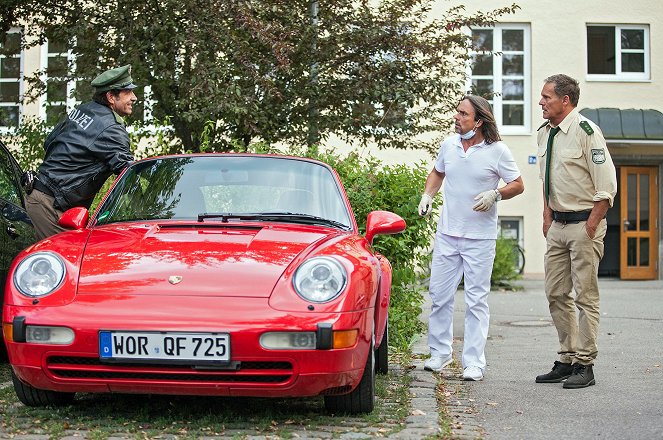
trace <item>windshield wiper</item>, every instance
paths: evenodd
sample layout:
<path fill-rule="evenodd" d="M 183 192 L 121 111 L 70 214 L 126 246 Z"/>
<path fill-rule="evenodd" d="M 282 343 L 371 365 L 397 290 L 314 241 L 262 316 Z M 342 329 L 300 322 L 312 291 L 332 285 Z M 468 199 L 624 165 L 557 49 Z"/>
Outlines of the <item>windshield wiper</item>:
<path fill-rule="evenodd" d="M 206 219 L 220 218 L 224 223 L 230 220 L 243 220 L 266 221 L 282 221 L 305 224 L 321 225 L 326 226 L 331 226 L 345 230 L 350 230 L 349 226 L 339 222 L 321 217 L 301 213 L 281 212 L 265 212 L 261 213 L 244 213 L 240 214 L 228 213 L 202 213 L 198 214 L 198 222 L 202 222 Z"/>

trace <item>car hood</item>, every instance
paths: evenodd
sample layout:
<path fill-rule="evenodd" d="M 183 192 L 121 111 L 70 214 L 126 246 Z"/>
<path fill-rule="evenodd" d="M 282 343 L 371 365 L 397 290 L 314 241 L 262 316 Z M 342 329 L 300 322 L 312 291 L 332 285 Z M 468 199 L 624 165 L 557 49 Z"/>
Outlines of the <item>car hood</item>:
<path fill-rule="evenodd" d="M 318 244 L 340 233 L 337 229 L 288 226 L 227 226 L 203 227 L 192 225 L 142 225 L 138 226 L 107 226 L 94 229 L 89 236 L 80 270 L 78 294 L 122 295 L 126 294 L 258 297 L 268 297 L 282 274 L 295 258 L 306 255 Z"/>

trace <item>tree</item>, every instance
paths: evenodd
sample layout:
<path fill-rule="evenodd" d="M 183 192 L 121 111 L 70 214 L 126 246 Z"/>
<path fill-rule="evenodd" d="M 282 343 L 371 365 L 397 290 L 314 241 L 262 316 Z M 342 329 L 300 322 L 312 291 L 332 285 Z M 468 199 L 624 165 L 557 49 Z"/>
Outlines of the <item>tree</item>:
<path fill-rule="evenodd" d="M 23 24 L 23 43 L 27 48 L 49 38 L 69 42 L 77 59 L 67 74 L 88 83 L 102 69 L 131 63 L 136 83 L 150 85 L 155 105 L 151 113 L 159 120 L 169 120 L 185 150 L 198 151 L 204 137 L 209 148 L 219 151 L 245 148 L 253 141 L 310 146 L 333 133 L 355 143 L 403 148 L 434 148 L 433 141 L 421 141 L 421 135 L 449 126 L 441 118 L 456 105 L 464 91 L 466 63 L 471 40 L 463 30 L 467 26 L 492 24 L 499 16 L 516 11 L 516 4 L 487 12 L 466 13 L 463 6 L 451 7 L 441 19 L 432 20 L 430 0 L 243 0 L 107 0 L 96 2 L 73 0 L 6 0 L 1 10 L 3 27 Z M 44 92 L 43 71 L 30 77 L 32 97 Z M 79 86 L 77 98 L 87 100 L 90 90 Z"/>

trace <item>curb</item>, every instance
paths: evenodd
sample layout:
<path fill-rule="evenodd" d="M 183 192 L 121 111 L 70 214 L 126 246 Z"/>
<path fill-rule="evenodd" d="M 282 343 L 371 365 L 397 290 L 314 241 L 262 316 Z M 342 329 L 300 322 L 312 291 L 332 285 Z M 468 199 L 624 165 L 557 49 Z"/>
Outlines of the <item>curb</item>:
<path fill-rule="evenodd" d="M 415 439 L 435 437 L 439 437 L 442 431 L 439 425 L 439 414 L 437 408 L 437 402 L 436 391 L 439 380 L 431 374 L 423 370 L 423 362 L 416 361 L 417 364 L 408 373 L 412 380 L 409 387 L 411 409 L 410 414 L 405 421 L 406 427 L 400 431 L 387 437 L 395 439 Z"/>

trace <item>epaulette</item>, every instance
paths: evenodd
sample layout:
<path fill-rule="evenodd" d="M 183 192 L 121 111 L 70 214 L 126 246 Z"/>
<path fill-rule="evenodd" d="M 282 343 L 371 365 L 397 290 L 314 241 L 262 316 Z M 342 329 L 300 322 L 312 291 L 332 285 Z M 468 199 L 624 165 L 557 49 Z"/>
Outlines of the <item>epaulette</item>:
<path fill-rule="evenodd" d="M 537 132 L 538 131 L 542 128 L 549 124 L 549 121 L 545 121 L 542 125 L 537 128 Z"/>
<path fill-rule="evenodd" d="M 587 121 L 581 121 L 579 124 L 579 126 L 589 135 L 591 135 L 595 132 Z"/>

